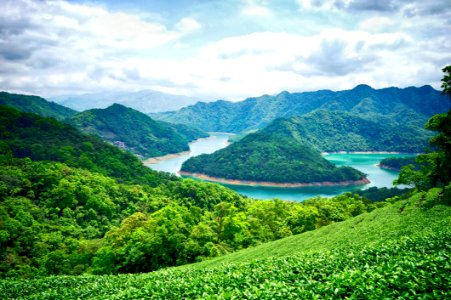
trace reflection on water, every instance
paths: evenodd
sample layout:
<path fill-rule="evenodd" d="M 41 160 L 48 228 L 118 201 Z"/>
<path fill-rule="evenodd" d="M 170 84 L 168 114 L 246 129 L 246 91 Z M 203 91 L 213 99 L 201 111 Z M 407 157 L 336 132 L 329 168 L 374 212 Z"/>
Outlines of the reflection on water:
<path fill-rule="evenodd" d="M 256 187 L 229 185 L 224 185 L 246 196 L 258 199 L 267 199 L 276 198 L 285 200 L 300 201 L 317 196 L 331 196 L 350 191 L 355 191 L 375 186 L 378 187 L 392 187 L 393 180 L 397 178 L 398 172 L 390 170 L 382 169 L 376 166 L 382 159 L 389 157 L 403 157 L 408 156 L 405 154 L 331 154 L 325 155 L 325 158 L 340 166 L 344 165 L 353 167 L 365 173 L 371 182 L 365 185 L 349 186 L 345 187 L 341 186 L 335 187 L 311 187 L 289 188 Z M 155 170 L 170 172 L 175 174 L 180 170 L 182 163 L 190 157 L 199 155 L 205 153 L 212 153 L 227 146 L 227 141 L 230 134 L 220 133 L 213 133 L 209 138 L 198 140 L 190 144 L 190 153 L 182 156 L 161 161 L 157 164 L 147 165 Z"/>

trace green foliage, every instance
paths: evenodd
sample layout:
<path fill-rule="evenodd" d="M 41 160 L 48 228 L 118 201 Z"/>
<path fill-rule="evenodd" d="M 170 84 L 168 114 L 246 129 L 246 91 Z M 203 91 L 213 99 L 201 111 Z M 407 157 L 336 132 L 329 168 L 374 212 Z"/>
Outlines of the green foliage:
<path fill-rule="evenodd" d="M 96 274 L 148 272 L 165 267 L 195 262 L 294 234 L 312 230 L 327 224 L 338 222 L 373 209 L 369 203 L 358 196 L 347 194 L 331 199 L 316 199 L 302 203 L 291 203 L 278 200 L 268 201 L 256 201 L 243 198 L 233 191 L 219 185 L 191 180 L 175 181 L 154 188 L 144 185 L 122 184 L 113 179 L 100 174 L 54 162 L 33 162 L 29 159 L 10 158 L 0 165 L 0 277 L 31 277 L 39 275 L 92 273 Z"/>
<path fill-rule="evenodd" d="M 412 165 L 416 168 L 418 168 L 418 164 L 417 166 L 415 162 L 415 157 L 388 157 L 390 158 L 386 158 L 381 161 L 380 161 L 379 165 L 381 168 L 385 168 L 393 170 L 400 171 L 403 166 Z"/>
<path fill-rule="evenodd" d="M 77 112 L 73 110 L 64 106 L 59 105 L 53 102 L 49 102 L 42 98 L 37 96 L 30 96 L 17 94 L 13 94 L 5 92 L 0 92 L 0 105 L 6 105 L 12 107 L 20 111 L 34 113 L 44 117 L 52 117 L 59 120 L 62 120 L 75 114 Z"/>
<path fill-rule="evenodd" d="M 153 171 L 146 167 L 133 155 L 122 151 L 113 146 L 106 143 L 96 137 L 83 134 L 71 126 L 62 123 L 52 118 L 43 118 L 33 114 L 20 112 L 6 106 L 0 106 L 0 154 L 11 154 L 16 157 L 27 157 L 33 160 L 43 160 L 63 162 L 72 167 L 79 167 L 113 177 L 121 181 L 149 184 L 155 186 L 170 180 L 177 180 L 174 176 L 166 175 Z"/>
<path fill-rule="evenodd" d="M 394 183 L 401 184 L 409 184 L 414 186 L 421 190 L 426 190 L 432 187 L 439 186 L 446 186 L 451 180 L 451 109 L 447 113 L 437 114 L 431 117 L 426 124 L 427 129 L 437 132 L 437 134 L 431 138 L 429 142 L 435 151 L 431 153 L 423 154 L 417 157 L 416 162 L 419 166 L 419 170 L 415 170 L 412 165 L 403 168 L 398 180 Z M 443 70 L 445 74 L 442 80 L 443 94 L 447 95 L 451 101 L 450 80 L 451 66 L 447 66 Z"/>
<path fill-rule="evenodd" d="M 428 86 L 417 88 L 412 87 L 404 89 L 394 88 L 389 88 L 377 90 L 365 85 L 360 85 L 351 90 L 335 92 L 325 90 L 316 92 L 294 93 L 283 92 L 278 95 L 272 96 L 265 95 L 257 98 L 249 98 L 240 102 L 219 101 L 210 103 L 198 103 L 175 112 L 169 112 L 152 115 L 156 118 L 175 123 L 182 123 L 195 126 L 207 131 L 233 132 L 237 133 L 262 128 L 278 118 L 290 118 L 298 115 L 299 126 L 304 129 L 310 142 L 322 151 L 395 151 L 411 153 L 422 153 L 430 135 L 423 127 L 424 122 L 433 115 L 445 111 L 450 108 L 449 104 L 443 101 L 444 97 L 437 91 Z"/>
<path fill-rule="evenodd" d="M 110 276 L 58 276 L 28 280 L 0 280 L 0 289 L 6 299 L 38 299 L 42 298 L 63 299 L 90 298 L 103 299 L 151 298 L 158 299 L 308 299 L 333 299 L 337 298 L 380 299 L 403 298 L 446 299 L 450 297 L 451 271 L 450 259 L 451 219 L 450 207 L 438 205 L 426 209 L 421 206 L 419 195 L 358 217 L 305 233 L 194 265 L 172 268 L 146 274 Z M 436 197 L 440 197 L 436 192 L 432 192 Z"/>
<path fill-rule="evenodd" d="M 208 136 L 206 133 L 186 125 L 174 125 L 167 123 L 153 120 L 148 116 L 140 112 L 118 104 L 114 104 L 106 109 L 95 109 L 89 110 L 79 113 L 67 120 L 71 124 L 87 133 L 99 136 L 103 139 L 112 143 L 116 143 L 135 154 L 139 155 L 146 158 L 149 157 L 161 156 L 170 153 L 175 153 L 189 150 L 188 142 L 198 138 Z"/>
<path fill-rule="evenodd" d="M 267 127 L 255 133 L 249 135 L 225 148 L 208 155 L 206 154 L 191 158 L 182 164 L 182 171 L 193 173 L 200 173 L 215 177 L 230 179 L 282 183 L 342 182 L 347 181 L 356 181 L 364 178 L 364 174 L 350 167 L 337 167 L 322 157 L 319 151 L 312 147 L 299 132 L 295 127 L 292 122 L 284 120 L 277 120 Z"/>
<path fill-rule="evenodd" d="M 408 195 L 411 190 L 411 189 L 407 188 L 401 189 L 396 187 L 388 188 L 384 187 L 380 188 L 376 187 L 370 187 L 370 188 L 363 190 L 357 191 L 356 193 L 362 197 L 368 199 L 372 202 L 379 202 L 384 201 L 387 199 L 395 197 L 404 197 Z"/>

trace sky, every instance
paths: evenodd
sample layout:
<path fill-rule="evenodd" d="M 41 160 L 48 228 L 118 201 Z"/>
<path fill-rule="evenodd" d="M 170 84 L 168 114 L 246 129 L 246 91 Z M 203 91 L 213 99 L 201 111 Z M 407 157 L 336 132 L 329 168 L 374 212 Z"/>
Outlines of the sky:
<path fill-rule="evenodd" d="M 283 91 L 296 92 L 313 91 L 321 89 L 339 90 L 350 89 L 359 84 L 367 84 L 375 88 L 431 85 L 439 90 L 443 67 L 451 64 L 451 0 L 273 0 L 163 0 L 159 1 L 131 0 L 82 0 L 62 1 L 0 0 L 0 90 L 48 97 L 109 91 L 136 91 L 148 89 L 174 94 L 185 95 L 207 100 L 222 99 L 235 101 L 265 94 L 276 94 Z"/>

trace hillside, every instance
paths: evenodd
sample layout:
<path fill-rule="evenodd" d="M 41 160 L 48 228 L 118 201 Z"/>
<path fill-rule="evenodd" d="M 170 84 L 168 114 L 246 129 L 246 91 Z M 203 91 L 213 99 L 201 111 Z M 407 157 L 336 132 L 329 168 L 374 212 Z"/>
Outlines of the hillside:
<path fill-rule="evenodd" d="M 449 289 L 451 268 L 449 261 L 451 230 L 451 207 L 443 202 L 450 194 L 444 195 L 441 190 L 433 189 L 426 193 L 416 194 L 410 198 L 339 223 L 335 223 L 320 229 L 297 235 L 201 263 L 144 274 L 113 276 L 52 277 L 28 280 L 4 280 L 0 282 L 4 295 L 8 298 L 34 299 L 43 298 L 61 299 L 90 297 L 115 299 L 152 297 L 156 299 L 181 298 L 240 298 L 259 299 L 264 298 L 287 299 L 335 298 L 381 299 L 386 298 L 427 298 L 446 299 L 451 296 Z"/>
<path fill-rule="evenodd" d="M 225 148 L 210 154 L 206 154 L 191 158 L 182 164 L 182 174 L 198 176 L 205 175 L 210 176 L 214 182 L 217 178 L 233 180 L 239 180 L 241 184 L 250 181 L 264 185 L 291 184 L 295 185 L 314 184 L 320 183 L 330 185 L 362 184 L 367 182 L 364 174 L 350 167 L 337 167 L 322 157 L 321 153 L 310 144 L 296 128 L 292 122 L 279 119 L 260 131 L 249 135 Z"/>
<path fill-rule="evenodd" d="M 61 105 L 46 100 L 40 97 L 36 96 L 32 96 L 16 94 L 13 94 L 5 92 L 0 92 L 0 105 L 6 105 L 15 108 L 20 111 L 38 114 L 38 115 L 46 117 L 52 117 L 59 120 L 62 120 L 75 114 L 76 111 Z"/>
<path fill-rule="evenodd" d="M 353 113 L 342 111 L 332 111 L 320 109 L 302 116 L 296 116 L 292 117 L 287 120 L 277 120 L 267 128 L 276 127 L 278 123 L 284 123 L 288 126 L 306 141 L 319 150 L 325 152 L 352 151 L 387 151 L 409 153 L 422 153 L 428 145 L 428 139 L 432 136 L 432 132 L 411 123 L 404 122 L 398 123 L 387 117 L 365 118 Z"/>
<path fill-rule="evenodd" d="M 145 113 L 158 112 L 173 111 L 196 103 L 201 100 L 196 98 L 179 95 L 175 95 L 151 90 L 141 90 L 143 91 L 131 92 L 106 92 L 77 95 L 69 95 L 56 97 L 49 99 L 55 102 L 79 111 L 82 111 L 95 108 L 103 109 L 115 103 L 118 103 L 123 105 Z"/>
<path fill-rule="evenodd" d="M 445 97 L 428 85 L 419 88 L 413 87 L 402 89 L 396 88 L 374 89 L 365 85 L 360 85 L 351 90 L 340 91 L 336 92 L 325 90 L 315 92 L 295 93 L 283 92 L 274 96 L 267 95 L 256 98 L 249 98 L 243 101 L 234 103 L 221 100 L 211 103 L 198 103 L 175 112 L 169 112 L 151 115 L 155 118 L 174 123 L 190 124 L 207 131 L 238 132 L 262 128 L 278 118 L 289 118 L 293 116 L 303 116 L 310 113 L 307 118 L 313 118 L 317 124 L 311 124 L 319 128 L 324 126 L 330 128 L 330 120 L 320 118 L 315 111 L 319 110 L 339 113 L 341 117 L 340 121 L 349 125 L 334 130 L 334 138 L 341 147 L 333 147 L 334 150 L 367 151 L 366 142 L 355 143 L 355 138 L 349 139 L 348 127 L 358 118 L 358 122 L 362 125 L 366 123 L 370 126 L 382 131 L 391 132 L 392 139 L 399 135 L 403 144 L 401 152 L 421 152 L 430 135 L 424 130 L 424 123 L 433 115 L 447 110 L 450 106 Z M 315 133 L 310 135 L 312 140 L 322 141 L 324 133 Z M 374 139 L 373 144 L 386 143 Z M 384 148 L 383 151 L 398 151 Z M 398 141 L 392 141 L 395 145 Z"/>
<path fill-rule="evenodd" d="M 27 157 L 37 161 L 45 160 L 63 162 L 72 167 L 79 167 L 110 176 L 124 182 L 145 183 L 153 185 L 157 185 L 171 178 L 156 172 L 146 167 L 133 155 L 120 150 L 96 137 L 84 134 L 71 126 L 50 118 L 44 118 L 34 114 L 21 112 L 6 106 L 0 106 L 0 149 L 3 154 L 10 152 L 14 157 L 22 158 Z"/>
<path fill-rule="evenodd" d="M 239 102 L 230 102 L 221 100 L 210 103 L 201 102 L 174 112 L 169 112 L 152 115 L 156 118 L 174 123 L 190 124 L 206 131 L 238 132 L 251 129 L 261 128 L 277 118 L 303 115 L 318 109 L 345 111 L 358 114 L 362 117 L 386 116 L 398 122 L 406 121 L 422 126 L 430 116 L 447 110 L 450 106 L 445 97 L 438 91 L 429 86 L 418 87 L 411 87 L 402 89 L 393 87 L 381 89 L 374 89 L 366 85 L 358 85 L 354 89 L 334 92 L 327 90 L 313 92 L 295 93 L 283 92 L 274 96 L 266 95 L 255 98 L 249 98 Z"/>
<path fill-rule="evenodd" d="M 208 134 L 185 125 L 174 125 L 160 121 L 156 121 L 143 113 L 119 104 L 114 104 L 104 109 L 94 109 L 85 111 L 77 114 L 66 121 L 87 133 L 97 135 L 103 139 L 131 152 L 145 158 L 165 155 L 165 154 L 182 152 L 189 150 L 188 142 L 198 138 L 208 136 Z"/>

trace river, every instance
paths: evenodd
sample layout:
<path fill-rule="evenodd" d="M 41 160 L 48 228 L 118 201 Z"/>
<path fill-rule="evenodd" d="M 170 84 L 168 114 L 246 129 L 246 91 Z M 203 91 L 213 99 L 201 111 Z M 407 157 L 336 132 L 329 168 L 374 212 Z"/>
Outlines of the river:
<path fill-rule="evenodd" d="M 318 187 L 284 188 L 264 187 L 257 187 L 230 185 L 225 185 L 241 194 L 258 199 L 270 199 L 275 198 L 293 201 L 300 201 L 317 196 L 332 196 L 349 191 L 355 191 L 375 186 L 378 187 L 393 187 L 392 181 L 397 178 L 398 172 L 379 168 L 377 165 L 382 159 L 389 157 L 402 157 L 407 156 L 404 154 L 328 154 L 323 157 L 340 166 L 344 165 L 353 167 L 365 173 L 370 181 L 369 184 L 356 186 Z M 176 174 L 180 170 L 182 163 L 192 156 L 196 156 L 204 153 L 208 154 L 227 146 L 230 134 L 224 133 L 211 133 L 210 137 L 193 141 L 190 145 L 190 152 L 173 158 L 162 160 L 155 164 L 148 164 L 149 167 L 155 170 L 168 172 Z"/>

